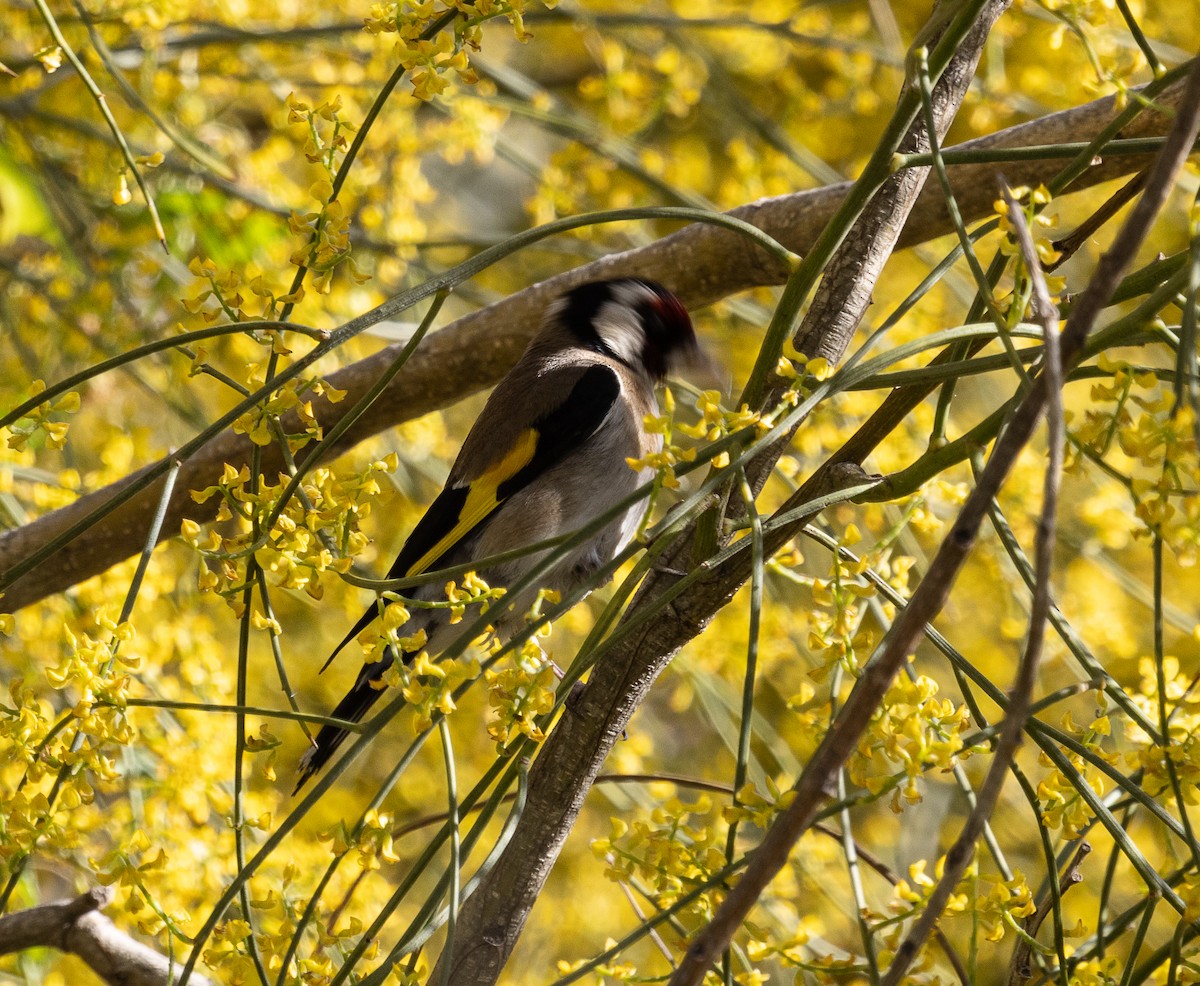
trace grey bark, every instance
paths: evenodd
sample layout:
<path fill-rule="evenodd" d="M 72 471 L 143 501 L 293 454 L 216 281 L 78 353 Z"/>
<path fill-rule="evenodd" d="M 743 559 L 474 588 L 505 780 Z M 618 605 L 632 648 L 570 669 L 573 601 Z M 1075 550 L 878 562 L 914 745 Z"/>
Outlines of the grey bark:
<path fill-rule="evenodd" d="M 41 946 L 53 948 L 76 955 L 110 986 L 164 986 L 179 974 L 179 967 L 157 952 L 120 931 L 100 910 L 112 902 L 112 888 L 98 887 L 72 900 L 60 901 L 34 907 L 0 918 L 0 956 Z M 196 974 L 191 980 L 197 986 L 211 986 L 210 980 Z"/>

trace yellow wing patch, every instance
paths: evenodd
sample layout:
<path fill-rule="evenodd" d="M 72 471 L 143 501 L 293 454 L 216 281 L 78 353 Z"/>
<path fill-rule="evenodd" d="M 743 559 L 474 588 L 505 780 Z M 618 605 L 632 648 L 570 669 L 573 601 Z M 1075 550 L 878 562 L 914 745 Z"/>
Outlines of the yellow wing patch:
<path fill-rule="evenodd" d="M 511 449 L 498 461 L 485 471 L 470 484 L 464 505 L 453 527 L 408 569 L 404 577 L 411 577 L 422 573 L 438 558 L 499 505 L 498 490 L 500 485 L 514 476 L 532 460 L 540 436 L 536 429 L 527 429 L 518 436 Z"/>

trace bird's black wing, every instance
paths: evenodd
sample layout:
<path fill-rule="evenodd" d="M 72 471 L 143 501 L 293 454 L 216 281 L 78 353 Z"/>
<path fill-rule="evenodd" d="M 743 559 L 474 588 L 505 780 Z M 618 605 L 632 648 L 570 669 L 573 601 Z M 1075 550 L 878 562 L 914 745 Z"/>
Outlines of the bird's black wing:
<path fill-rule="evenodd" d="M 563 402 L 534 419 L 529 427 L 520 432 L 508 450 L 468 484 L 444 488 L 415 527 L 388 572 L 388 579 L 414 576 L 437 568 L 452 549 L 480 530 L 507 499 L 539 478 L 595 433 L 620 397 L 620 381 L 612 367 L 595 363 L 578 376 Z M 355 684 L 333 712 L 335 718 L 359 721 L 381 692 L 373 685 L 394 660 L 390 657 L 363 667 Z M 324 725 L 302 761 L 298 788 L 329 759 L 346 734 L 345 730 Z M 379 616 L 378 604 L 369 607 L 323 665 L 323 671 L 342 648 Z"/>
<path fill-rule="evenodd" d="M 594 434 L 620 396 L 620 382 L 615 372 L 604 364 L 594 364 L 581 374 L 563 402 L 534 420 L 528 428 L 520 432 L 508 451 L 468 484 L 443 488 L 414 528 L 388 572 L 387 579 L 412 577 L 437 568 L 451 549 L 479 531 L 502 503 L 538 478 Z M 380 615 L 377 605 L 370 606 L 331 655 L 330 659 Z"/>

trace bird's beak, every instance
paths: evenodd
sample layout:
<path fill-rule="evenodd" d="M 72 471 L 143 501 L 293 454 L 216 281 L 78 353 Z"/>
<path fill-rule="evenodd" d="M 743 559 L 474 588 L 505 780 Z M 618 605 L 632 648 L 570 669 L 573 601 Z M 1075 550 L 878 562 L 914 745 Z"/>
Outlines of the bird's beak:
<path fill-rule="evenodd" d="M 731 377 L 727 370 L 717 361 L 698 343 L 679 350 L 672 362 L 671 371 L 702 390 L 715 389 L 727 395 L 730 389 Z"/>

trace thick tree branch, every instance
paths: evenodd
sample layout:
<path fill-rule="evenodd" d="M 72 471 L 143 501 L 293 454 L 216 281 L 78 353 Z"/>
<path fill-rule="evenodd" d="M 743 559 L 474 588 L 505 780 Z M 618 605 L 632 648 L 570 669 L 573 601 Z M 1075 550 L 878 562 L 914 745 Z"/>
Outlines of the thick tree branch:
<path fill-rule="evenodd" d="M 178 976 L 179 969 L 166 958 L 147 946 L 136 941 L 120 930 L 100 911 L 111 902 L 113 895 L 111 888 L 98 887 L 73 900 L 55 902 L 31 908 L 0 918 L 0 956 L 37 947 L 50 947 L 76 955 L 102 979 L 113 986 L 165 986 Z M 210 980 L 194 975 L 191 981 L 199 986 L 210 986 Z"/>
<path fill-rule="evenodd" d="M 692 309 L 754 286 L 782 283 L 788 272 L 735 233 L 695 224 L 646 247 L 607 257 L 540 283 L 454 323 L 429 338 L 384 394 L 345 436 L 335 453 L 401 422 L 449 404 L 494 383 L 515 360 L 534 331 L 545 301 L 570 286 L 592 278 L 632 274 L 655 278 L 671 286 Z M 132 554 L 145 540 L 151 516 L 161 494 L 161 484 L 153 484 L 65 546 L 53 558 L 7 588 L 0 609 L 9 613 L 93 576 Z M 805 253 L 842 201 L 849 187 L 846 183 L 754 202 L 731 213 L 765 230 L 797 253 Z M 1092 139 L 1119 113 L 1115 100 L 1110 97 L 960 145 L 956 150 L 1007 148 Z M 226 462 L 239 466 L 249 462 L 252 446 L 246 436 L 225 432 L 184 463 L 162 530 L 165 537 L 176 532 L 182 519 L 211 520 L 216 498 L 203 505 L 193 503 L 187 491 L 212 485 Z M 6 571 L 136 482 L 145 469 L 0 537 L 0 573 Z M 314 411 L 323 427 L 329 428 L 393 361 L 399 348 L 391 347 L 328 376 L 333 385 L 349 392 L 346 402 L 334 406 L 318 400 Z M 950 172 L 961 211 L 969 221 L 989 214 L 994 196 L 994 163 L 954 166 Z M 929 188 L 920 196 L 896 245 L 903 247 L 946 234 L 951 229 L 939 191 Z M 1155 101 L 1165 112 L 1144 112 L 1122 133 L 1123 137 L 1162 136 L 1182 92 L 1182 83 L 1167 88 Z M 1073 187 L 1082 188 L 1139 170 L 1147 164 L 1148 155 L 1113 156 L 1097 161 L 1083 171 Z M 1039 159 L 1003 166 L 1011 182 L 1032 185 L 1047 180 L 1061 168 L 1061 159 Z M 276 448 L 263 449 L 263 470 L 270 475 L 283 467 Z"/>

